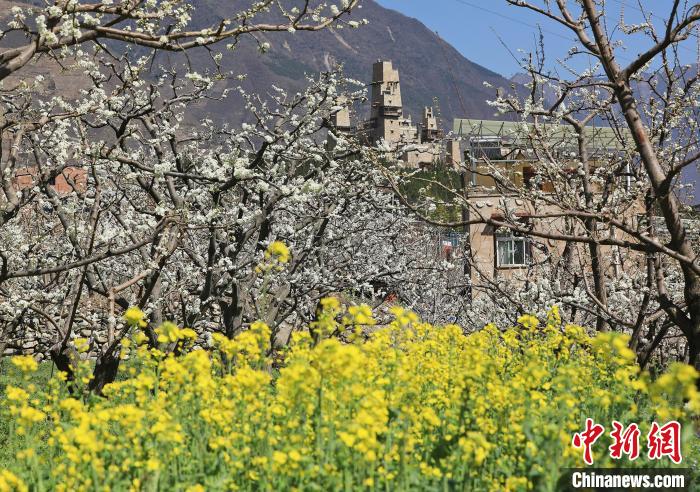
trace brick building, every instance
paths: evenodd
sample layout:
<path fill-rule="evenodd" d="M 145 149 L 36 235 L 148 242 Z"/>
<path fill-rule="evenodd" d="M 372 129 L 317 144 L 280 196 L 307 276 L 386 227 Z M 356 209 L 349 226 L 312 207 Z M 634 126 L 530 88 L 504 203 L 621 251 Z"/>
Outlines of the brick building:
<path fill-rule="evenodd" d="M 87 184 L 87 172 L 84 168 L 72 167 L 65 167 L 62 172 L 53 177 L 48 179 L 48 185 L 52 187 L 58 194 L 63 195 L 68 194 L 74 191 L 85 191 Z M 17 190 L 23 190 L 33 187 L 36 183 L 36 178 L 38 171 L 38 167 L 24 167 L 17 169 L 13 182 Z"/>

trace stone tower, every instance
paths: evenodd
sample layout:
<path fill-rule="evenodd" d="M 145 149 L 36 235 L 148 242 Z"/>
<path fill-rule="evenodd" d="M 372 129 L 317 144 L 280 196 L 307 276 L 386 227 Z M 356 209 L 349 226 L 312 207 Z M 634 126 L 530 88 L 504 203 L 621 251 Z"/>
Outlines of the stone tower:
<path fill-rule="evenodd" d="M 435 116 L 433 107 L 424 107 L 423 121 L 421 127 L 421 142 L 432 142 L 441 138 L 441 133 L 438 126 L 437 116 Z"/>
<path fill-rule="evenodd" d="M 337 102 L 343 107 L 331 114 L 330 121 L 331 125 L 340 133 L 351 133 L 353 129 L 351 122 L 350 108 L 349 108 L 347 99 L 341 96 Z"/>
<path fill-rule="evenodd" d="M 399 75 L 398 70 L 393 67 L 391 61 L 379 61 L 373 64 L 370 123 L 371 130 L 370 135 L 373 143 L 383 139 L 388 144 L 403 142 L 412 142 L 417 140 L 417 132 L 416 127 L 412 125 L 410 117 L 404 119 L 401 95 Z"/>

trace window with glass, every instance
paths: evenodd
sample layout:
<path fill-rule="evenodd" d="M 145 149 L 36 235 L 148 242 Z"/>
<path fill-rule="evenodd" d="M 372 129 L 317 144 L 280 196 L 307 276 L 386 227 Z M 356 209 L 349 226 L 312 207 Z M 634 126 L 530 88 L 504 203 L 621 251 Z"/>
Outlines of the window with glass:
<path fill-rule="evenodd" d="M 496 240 L 497 267 L 525 266 L 530 263 L 530 246 L 526 237 L 510 235 L 497 235 Z"/>

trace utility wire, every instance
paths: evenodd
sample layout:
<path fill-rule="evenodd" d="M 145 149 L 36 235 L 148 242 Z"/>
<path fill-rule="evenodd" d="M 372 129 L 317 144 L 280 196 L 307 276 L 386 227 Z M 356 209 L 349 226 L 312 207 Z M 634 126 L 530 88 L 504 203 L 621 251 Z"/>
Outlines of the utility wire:
<path fill-rule="evenodd" d="M 477 9 L 490 14 L 510 21 L 519 24 L 535 29 L 537 29 L 543 32 L 570 42 L 578 44 L 579 40 L 576 38 L 567 36 L 557 32 L 544 28 L 537 24 L 532 23 L 506 15 L 500 12 L 492 10 L 467 0 L 453 0 L 457 3 Z M 624 56 L 618 55 L 618 57 L 631 63 L 631 58 Z"/>
<path fill-rule="evenodd" d="M 451 81 L 454 89 L 458 98 L 463 114 L 466 116 L 468 113 L 458 85 L 452 69 L 452 64 L 448 58 L 446 50 L 444 45 L 447 44 L 440 36 L 436 30 L 435 32 L 436 35 L 441 42 L 439 44 L 447 65 Z"/>
<path fill-rule="evenodd" d="M 547 29 L 541 28 L 537 25 L 504 14 L 484 7 L 466 0 L 453 0 L 456 2 L 477 9 L 513 22 L 533 28 L 540 29 L 544 32 L 568 41 L 576 41 L 575 39 Z"/>
<path fill-rule="evenodd" d="M 649 15 L 665 22 L 668 20 L 668 19 L 656 14 L 652 12 L 648 12 L 638 6 L 633 5 L 624 0 L 610 0 L 617 4 L 631 9 L 641 13 L 645 15 Z M 697 37 L 697 34 L 690 34 Z"/>
<path fill-rule="evenodd" d="M 490 14 L 510 21 L 516 23 L 533 28 L 539 29 L 544 32 L 556 37 L 572 42 L 578 42 L 577 39 L 563 35 L 554 31 L 546 29 L 534 24 L 509 16 L 497 11 L 492 10 L 467 0 L 453 0 L 456 2 L 482 11 Z M 620 5 L 629 8 L 646 15 L 647 13 L 638 7 L 629 4 L 623 0 L 610 0 Z M 696 53 L 695 51 L 677 42 L 678 47 L 692 53 Z M 618 58 L 631 62 L 632 58 L 617 54 Z M 665 22 L 667 20 L 660 16 L 649 12 L 648 14 L 661 20 Z M 700 35 L 695 33 L 690 32 L 689 35 L 695 37 L 700 41 Z"/>
<path fill-rule="evenodd" d="M 657 18 L 665 23 L 669 19 L 667 19 L 652 12 L 647 12 L 639 7 L 637 6 L 631 5 L 624 0 L 610 0 L 619 5 L 636 11 L 640 13 L 646 17 L 646 15 Z M 697 55 L 697 52 L 685 46 L 680 43 L 675 44 L 680 48 Z M 696 33 L 689 32 L 689 36 L 691 36 L 699 40 L 700 40 L 700 35 Z M 700 26 L 697 27 L 700 29 Z"/>

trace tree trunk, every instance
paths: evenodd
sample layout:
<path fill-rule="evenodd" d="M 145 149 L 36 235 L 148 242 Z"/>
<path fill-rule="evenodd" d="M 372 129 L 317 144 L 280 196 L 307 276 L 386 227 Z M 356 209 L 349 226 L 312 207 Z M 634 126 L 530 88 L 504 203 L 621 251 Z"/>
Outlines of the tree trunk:
<path fill-rule="evenodd" d="M 657 153 L 650 139 L 641 117 L 628 76 L 617 63 L 611 44 L 601 23 L 601 17 L 597 11 L 595 2 L 591 0 L 584 0 L 583 7 L 600 54 L 600 58 L 609 81 L 613 83 L 618 105 L 622 111 L 638 152 L 655 197 L 662 213 L 670 239 L 668 247 L 689 259 L 697 258 L 681 219 L 679 201 L 671 188 L 673 184 L 663 166 L 659 161 Z M 683 312 L 676 307 L 671 307 L 666 310 L 673 321 L 682 331 L 688 342 L 689 362 L 697 368 L 700 361 L 700 275 L 686 262 L 678 261 L 684 277 L 684 296 L 688 312 Z"/>
<path fill-rule="evenodd" d="M 605 283 L 605 277 L 603 268 L 601 262 L 601 249 L 599 244 L 592 242 L 589 245 L 589 253 L 591 257 L 591 267 L 593 276 L 594 288 L 594 294 L 602 306 L 607 306 L 607 289 Z M 607 331 L 608 327 L 605 317 L 599 307 L 596 319 L 596 331 Z M 587 221 L 587 227 L 596 227 L 596 221 L 592 220 Z M 593 230 L 591 234 L 596 234 Z"/>
<path fill-rule="evenodd" d="M 599 304 L 597 309 L 596 322 L 596 331 L 606 331 L 608 327 L 605 317 L 603 313 L 603 308 L 607 308 L 607 291 L 605 283 L 605 273 L 601 263 L 601 250 L 600 246 L 597 242 L 589 242 L 589 253 L 591 257 L 591 264 L 594 286 L 594 293 Z M 593 194 L 589 180 L 591 172 L 588 153 L 587 142 L 585 136 L 585 126 L 579 123 L 574 126 L 577 133 L 577 139 L 579 156 L 583 167 L 584 174 L 582 182 L 586 206 L 589 211 L 593 211 L 594 205 Z M 585 220 L 585 226 L 590 237 L 598 240 L 598 235 L 597 226 L 598 222 L 593 218 Z"/>
<path fill-rule="evenodd" d="M 53 363 L 58 370 L 67 374 L 67 381 L 73 381 L 75 378 L 75 373 L 73 364 L 73 360 L 77 355 L 72 348 L 67 347 L 60 343 L 55 345 L 49 350 L 49 354 Z"/>
<path fill-rule="evenodd" d="M 104 354 L 97 359 L 93 374 L 93 378 L 89 384 L 88 389 L 95 394 L 102 395 L 102 392 L 105 386 L 115 381 L 118 371 L 120 360 L 117 356 L 115 356 L 113 351 L 111 351 L 106 354 Z"/>

